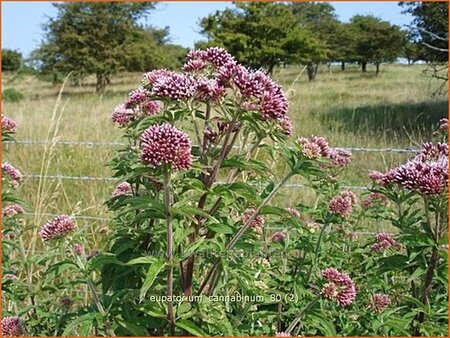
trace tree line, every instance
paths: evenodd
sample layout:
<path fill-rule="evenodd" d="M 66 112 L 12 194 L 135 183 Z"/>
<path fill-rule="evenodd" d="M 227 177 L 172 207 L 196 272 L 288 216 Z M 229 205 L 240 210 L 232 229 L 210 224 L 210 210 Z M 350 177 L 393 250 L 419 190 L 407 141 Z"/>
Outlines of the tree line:
<path fill-rule="evenodd" d="M 222 46 L 235 56 L 238 61 L 253 68 L 262 68 L 271 73 L 275 67 L 288 64 L 305 65 L 309 81 L 315 80 L 320 64 L 340 63 L 343 71 L 347 63 L 358 63 L 362 72 L 367 72 L 367 64 L 373 64 L 378 75 L 382 63 L 392 62 L 402 57 L 413 63 L 419 60 L 442 63 L 448 59 L 448 5 L 444 2 L 401 2 L 402 9 L 414 16 L 413 28 L 405 29 L 371 15 L 355 15 L 347 22 L 340 22 L 332 4 L 322 2 L 235 2 L 232 7 L 209 15 L 199 21 L 200 32 L 206 39 L 197 43 L 195 47 Z M 142 72 L 157 68 L 179 68 L 187 49 L 171 43 L 169 28 L 160 29 L 140 24 L 140 20 L 147 17 L 155 7 L 155 3 L 141 2 L 127 3 L 87 2 L 56 3 L 57 15 L 45 24 L 45 36 L 39 48 L 33 52 L 29 64 L 42 75 L 52 76 L 54 81 L 59 81 L 71 71 L 73 81 L 80 81 L 88 75 L 96 75 L 96 91 L 103 92 L 113 74 L 123 71 Z M 18 70 L 23 62 L 21 54 L 15 51 L 2 50 L 2 71 Z"/>

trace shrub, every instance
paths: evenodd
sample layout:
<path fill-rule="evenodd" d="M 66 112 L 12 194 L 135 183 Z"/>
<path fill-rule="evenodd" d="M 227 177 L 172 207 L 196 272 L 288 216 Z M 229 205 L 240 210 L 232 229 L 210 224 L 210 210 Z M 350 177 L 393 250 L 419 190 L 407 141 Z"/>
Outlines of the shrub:
<path fill-rule="evenodd" d="M 8 88 L 10 89 L 5 89 L 2 93 L 2 100 L 5 102 L 20 102 L 24 97 L 23 93 L 22 93 L 14 88 Z"/>
<path fill-rule="evenodd" d="M 22 64 L 22 54 L 16 51 L 7 49 L 2 49 L 2 71 L 18 71 Z"/>

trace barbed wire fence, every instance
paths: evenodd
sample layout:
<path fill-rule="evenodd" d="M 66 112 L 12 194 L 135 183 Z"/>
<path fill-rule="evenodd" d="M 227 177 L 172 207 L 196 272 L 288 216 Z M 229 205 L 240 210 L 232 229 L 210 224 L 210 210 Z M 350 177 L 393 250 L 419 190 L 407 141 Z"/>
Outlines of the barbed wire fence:
<path fill-rule="evenodd" d="M 2 144 L 31 145 L 52 145 L 79 146 L 88 148 L 101 147 L 118 147 L 125 146 L 128 144 L 121 142 L 109 142 L 87 141 L 73 141 L 55 140 L 51 141 L 45 140 L 36 140 L 22 139 L 24 140 L 7 141 Z M 23 178 L 36 179 L 63 180 L 92 181 L 101 181 L 110 182 L 119 181 L 115 178 L 111 177 L 79 176 L 75 176 L 59 174 L 50 175 L 32 174 L 26 174 Z M 413 148 L 376 148 L 354 147 L 340 147 L 338 148 L 353 152 L 374 153 L 388 153 L 411 154 L 419 152 L 419 149 Z M 97 221 L 107 222 L 112 220 L 111 218 L 82 215 L 73 215 L 72 217 L 80 220 Z M 286 184 L 283 188 L 292 189 L 301 189 L 308 188 L 308 185 L 297 183 L 290 184 Z M 48 213 L 26 212 L 25 215 L 32 216 L 36 215 L 41 216 L 55 217 L 59 215 Z M 364 186 L 343 186 L 344 189 L 364 190 L 369 187 Z M 358 235 L 370 235 L 377 234 L 374 232 L 368 232 L 360 231 L 354 233 Z M 222 184 L 226 182 L 216 182 Z"/>

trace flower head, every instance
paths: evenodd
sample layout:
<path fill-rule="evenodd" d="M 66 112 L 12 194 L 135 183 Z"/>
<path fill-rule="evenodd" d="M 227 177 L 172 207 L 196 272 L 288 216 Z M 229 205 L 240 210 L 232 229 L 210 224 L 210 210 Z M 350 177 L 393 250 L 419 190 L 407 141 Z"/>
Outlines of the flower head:
<path fill-rule="evenodd" d="M 389 234 L 383 233 L 378 233 L 375 237 L 376 242 L 371 246 L 371 250 L 378 252 L 391 248 L 397 249 L 401 249 L 402 245 L 392 238 Z"/>
<path fill-rule="evenodd" d="M 169 70 L 165 69 L 156 69 L 158 70 L 153 70 L 144 74 L 142 78 L 142 84 L 144 87 L 149 86 L 153 86 L 153 84 L 161 79 L 163 79 L 172 74 L 173 74 L 173 72 Z"/>
<path fill-rule="evenodd" d="M 290 213 L 293 217 L 300 218 L 301 216 L 299 211 L 293 208 L 286 208 L 286 211 Z"/>
<path fill-rule="evenodd" d="M 234 61 L 234 57 L 224 49 L 219 47 L 211 47 L 206 50 L 205 57 L 205 59 L 215 67 L 218 68 L 223 66 L 224 65 Z"/>
<path fill-rule="evenodd" d="M 19 317 L 13 316 L 15 317 L 6 317 L 2 318 L 2 336 L 8 337 L 15 337 L 22 336 L 25 334 L 25 330 L 24 325 L 22 321 Z"/>
<path fill-rule="evenodd" d="M 2 131 L 15 132 L 17 127 L 17 124 L 11 119 L 3 115 L 2 116 L 2 121 L 1 123 L 2 127 Z"/>
<path fill-rule="evenodd" d="M 157 101 L 147 101 L 141 105 L 141 108 L 144 114 L 150 116 L 156 115 L 157 114 L 161 111 L 162 107 L 161 103 Z"/>
<path fill-rule="evenodd" d="M 190 98 L 194 95 L 196 91 L 197 85 L 195 81 L 192 77 L 182 74 L 178 74 L 173 72 L 164 76 L 160 76 L 153 84 L 152 90 L 152 94 L 159 97 L 164 98 L 175 100 L 182 100 Z"/>
<path fill-rule="evenodd" d="M 275 337 L 291 337 L 291 334 L 284 332 L 276 332 Z"/>
<path fill-rule="evenodd" d="M 303 137 L 299 137 L 297 141 L 301 145 L 303 155 L 309 158 L 329 157 L 331 149 L 328 144 L 325 138 L 317 136 L 313 136 L 309 139 Z"/>
<path fill-rule="evenodd" d="M 448 119 L 446 118 L 442 118 L 441 120 L 440 118 L 439 125 L 439 130 L 440 130 L 448 131 Z"/>
<path fill-rule="evenodd" d="M 336 268 L 328 268 L 324 270 L 323 269 L 322 274 L 323 278 L 327 281 L 324 285 L 320 293 L 327 298 L 332 300 L 336 300 L 339 305 L 346 306 L 352 304 L 356 297 L 356 288 L 354 283 L 350 277 L 347 274 L 339 272 Z"/>
<path fill-rule="evenodd" d="M 125 104 L 119 104 L 114 110 L 111 117 L 113 122 L 118 124 L 123 127 L 124 126 L 126 126 L 129 122 L 133 120 L 135 116 L 135 113 L 133 109 L 126 108 Z"/>
<path fill-rule="evenodd" d="M 272 235 L 271 240 L 274 242 L 279 242 L 285 239 L 286 238 L 286 234 L 284 232 L 280 231 L 279 231 L 277 232 L 276 232 Z"/>
<path fill-rule="evenodd" d="M 427 195 L 439 195 L 445 191 L 448 185 L 448 145 L 443 143 L 432 144 L 431 142 L 423 144 L 420 152 L 406 163 L 390 170 L 381 176 L 381 184 L 386 186 L 395 184 L 402 187 L 407 190 L 416 192 Z"/>
<path fill-rule="evenodd" d="M 73 246 L 73 249 L 76 254 L 76 255 L 80 256 L 83 255 L 84 249 L 84 248 L 81 244 L 77 243 L 76 242 Z"/>
<path fill-rule="evenodd" d="M 258 214 L 250 223 L 248 226 L 258 233 L 262 233 L 263 232 L 263 228 L 265 221 L 264 217 L 262 215 Z M 244 225 L 248 223 L 256 211 L 254 208 L 250 208 L 245 211 L 245 212 L 242 217 L 242 221 Z"/>
<path fill-rule="evenodd" d="M 371 208 L 375 206 L 383 206 L 387 205 L 389 201 L 387 197 L 382 194 L 377 192 L 373 192 L 365 199 L 361 202 L 364 208 Z"/>
<path fill-rule="evenodd" d="M 9 184 L 13 187 L 19 184 L 19 183 L 22 179 L 23 176 L 21 172 L 9 163 L 7 161 L 6 163 L 2 163 L 1 167 L 2 173 L 2 180 L 7 177 L 9 180 Z M 4 175 L 6 174 L 7 176 Z"/>
<path fill-rule="evenodd" d="M 165 164 L 171 165 L 174 170 L 187 170 L 192 166 L 191 143 L 188 135 L 180 131 L 168 123 L 164 123 L 164 124 L 151 126 L 141 135 L 141 158 L 143 163 L 154 167 L 158 167 Z"/>
<path fill-rule="evenodd" d="M 119 184 L 118 184 L 116 188 L 112 194 L 112 196 L 123 196 L 132 195 L 132 188 L 129 182 L 123 182 Z"/>
<path fill-rule="evenodd" d="M 13 217 L 16 215 L 25 213 L 24 212 L 24 208 L 17 204 L 10 204 L 2 209 L 2 216 L 5 217 Z"/>
<path fill-rule="evenodd" d="M 148 100 L 148 98 L 151 94 L 150 91 L 144 88 L 139 88 L 129 93 L 129 95 L 124 104 L 125 108 L 130 109 L 132 109 Z"/>
<path fill-rule="evenodd" d="M 335 148 L 330 150 L 330 152 L 328 156 L 333 164 L 336 166 L 340 167 L 344 167 L 348 165 L 351 161 L 351 157 L 352 155 L 350 151 L 343 149 L 337 148 Z"/>
<path fill-rule="evenodd" d="M 74 220 L 70 217 L 66 215 L 60 215 L 51 220 L 44 225 L 39 232 L 39 234 L 43 241 L 46 242 L 58 237 L 64 236 L 68 233 L 74 230 L 76 226 Z"/>
<path fill-rule="evenodd" d="M 392 303 L 389 296 L 385 294 L 376 293 L 374 294 L 373 294 L 371 298 L 372 302 L 372 305 L 375 311 L 376 312 L 380 313 L 381 312 Z"/>
<path fill-rule="evenodd" d="M 332 198 L 329 204 L 329 211 L 334 214 L 339 215 L 343 217 L 349 217 L 352 212 L 353 206 L 357 200 L 356 196 L 353 192 L 349 191 L 342 191 L 340 194 Z"/>
<path fill-rule="evenodd" d="M 209 79 L 203 78 L 198 80 L 197 85 L 197 95 L 200 100 L 210 100 L 217 103 L 225 93 L 225 88 L 218 81 L 214 79 Z"/>
<path fill-rule="evenodd" d="M 18 277 L 14 274 L 4 274 L 3 276 L 3 280 L 18 280 Z"/>

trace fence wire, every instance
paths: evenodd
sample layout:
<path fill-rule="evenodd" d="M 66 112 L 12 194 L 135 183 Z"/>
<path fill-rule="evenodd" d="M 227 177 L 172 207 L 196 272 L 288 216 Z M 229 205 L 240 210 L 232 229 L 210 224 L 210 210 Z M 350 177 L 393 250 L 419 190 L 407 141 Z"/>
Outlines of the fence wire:
<path fill-rule="evenodd" d="M 62 180 L 70 180 L 93 181 L 112 181 L 119 182 L 120 180 L 110 177 L 101 177 L 81 176 L 77 176 L 55 175 L 48 175 L 31 174 L 27 175 L 24 175 L 25 178 L 38 179 Z M 304 188 L 310 188 L 310 186 L 304 184 L 296 183 L 286 184 L 282 187 L 287 188 L 297 189 Z M 353 186 L 345 185 L 341 187 L 347 189 L 364 190 L 369 188 L 365 186 Z M 227 184 L 227 182 L 219 181 L 218 180 L 217 184 Z"/>
<path fill-rule="evenodd" d="M 71 215 L 69 216 L 75 219 L 86 220 L 95 220 L 107 222 L 109 221 L 113 221 L 113 218 L 107 218 L 91 216 L 81 215 Z M 56 217 L 62 215 L 60 214 L 45 213 L 31 212 L 25 212 L 24 214 L 28 216 L 39 216 Z M 361 231 L 356 231 L 352 233 L 358 235 L 375 235 L 379 232 Z M 284 230 L 284 228 L 269 228 L 267 229 L 276 230 Z M 391 235 L 395 235 L 392 233 L 387 233 L 387 234 Z"/>
<path fill-rule="evenodd" d="M 35 145 L 62 145 L 79 146 L 83 146 L 88 148 L 105 146 L 108 147 L 115 147 L 124 146 L 128 144 L 121 142 L 108 142 L 86 141 L 57 141 L 35 140 L 17 140 L 15 141 L 7 141 L 2 143 L 7 144 Z M 376 148 L 354 147 L 336 147 L 338 148 L 354 152 L 374 152 L 397 153 L 415 153 L 419 152 L 419 149 L 413 148 Z"/>

